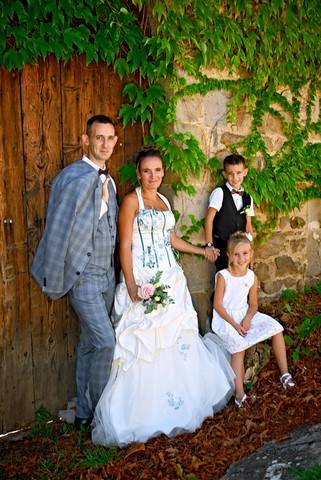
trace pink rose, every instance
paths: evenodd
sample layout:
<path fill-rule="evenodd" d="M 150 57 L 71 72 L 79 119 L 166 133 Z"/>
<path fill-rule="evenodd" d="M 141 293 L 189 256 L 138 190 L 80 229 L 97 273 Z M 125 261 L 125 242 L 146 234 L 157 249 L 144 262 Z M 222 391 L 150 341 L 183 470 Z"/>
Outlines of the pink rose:
<path fill-rule="evenodd" d="M 155 291 L 155 287 L 153 284 L 149 283 L 148 283 L 141 286 L 139 291 L 139 295 L 142 299 L 146 300 L 150 298 L 154 293 Z"/>

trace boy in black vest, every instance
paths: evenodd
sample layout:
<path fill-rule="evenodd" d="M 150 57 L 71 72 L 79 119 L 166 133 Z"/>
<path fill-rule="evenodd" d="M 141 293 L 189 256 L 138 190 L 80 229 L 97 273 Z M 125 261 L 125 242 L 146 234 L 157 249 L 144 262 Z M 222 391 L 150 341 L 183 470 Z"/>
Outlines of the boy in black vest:
<path fill-rule="evenodd" d="M 226 157 L 223 162 L 223 175 L 226 180 L 226 184 L 221 187 L 216 187 L 210 196 L 208 211 L 205 220 L 205 229 L 206 249 L 215 247 L 220 250 L 220 254 L 215 263 L 217 272 L 218 271 L 228 267 L 228 259 L 226 251 L 228 237 L 236 231 L 244 231 L 252 241 L 253 236 L 253 231 L 250 217 L 254 216 L 253 201 L 252 197 L 242 189 L 242 182 L 248 171 L 243 156 L 237 154 L 233 154 Z"/>

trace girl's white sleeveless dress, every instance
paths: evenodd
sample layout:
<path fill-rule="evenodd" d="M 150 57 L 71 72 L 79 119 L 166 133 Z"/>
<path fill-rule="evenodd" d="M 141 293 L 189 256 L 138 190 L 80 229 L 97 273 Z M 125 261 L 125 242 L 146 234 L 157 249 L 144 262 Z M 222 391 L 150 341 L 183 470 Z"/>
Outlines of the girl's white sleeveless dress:
<path fill-rule="evenodd" d="M 134 222 L 132 245 L 132 254 L 134 275 L 138 285 L 149 281 L 158 270 L 162 272 L 161 283 L 171 286 L 168 291 L 175 302 L 145 315 L 142 302 L 131 302 L 124 280 L 117 286 L 114 317 L 117 324 L 116 331 L 116 346 L 110 380 L 105 388 L 95 411 L 92 435 L 93 442 L 98 444 L 123 446 L 132 442 L 144 442 L 152 437 L 163 433 L 170 436 L 180 432 L 193 431 L 199 427 L 204 419 L 223 407 L 234 392 L 234 374 L 224 354 L 219 347 L 212 344 L 207 348 L 199 337 L 197 315 L 193 307 L 183 271 L 176 261 L 170 243 L 170 235 L 176 223 L 167 199 L 159 194 L 167 207 L 168 211 L 159 211 L 152 209 L 145 209 L 140 189 L 136 189 L 140 210 Z"/>
<path fill-rule="evenodd" d="M 265 314 L 258 312 L 252 318 L 250 328 L 246 336 L 242 337 L 232 326 L 217 313 L 214 308 L 213 312 L 212 327 L 213 332 L 219 337 L 219 344 L 226 348 L 230 353 L 234 353 L 242 351 L 253 345 L 269 338 L 283 330 L 281 324 L 271 317 Z M 223 277 L 225 282 L 225 289 L 223 299 L 223 306 L 236 322 L 241 323 L 248 309 L 248 295 L 250 288 L 254 285 L 255 276 L 253 271 L 249 269 L 244 276 L 234 276 L 226 269 L 219 271 L 216 275 L 216 279 L 220 273 Z"/>

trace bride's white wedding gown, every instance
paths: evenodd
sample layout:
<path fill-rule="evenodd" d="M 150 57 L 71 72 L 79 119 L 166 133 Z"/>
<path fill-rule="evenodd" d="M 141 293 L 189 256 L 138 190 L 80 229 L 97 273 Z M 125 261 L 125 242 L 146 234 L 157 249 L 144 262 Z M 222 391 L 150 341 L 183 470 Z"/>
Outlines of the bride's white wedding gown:
<path fill-rule="evenodd" d="M 176 261 L 170 243 L 170 234 L 174 227 L 175 220 L 167 199 L 159 194 L 167 207 L 168 211 L 159 211 L 152 209 L 145 209 L 140 189 L 136 189 L 140 209 L 134 223 L 132 246 L 132 253 L 134 274 L 137 284 L 148 283 L 158 270 L 162 272 L 161 283 L 170 286 L 168 292 L 175 302 L 145 315 L 142 302 L 131 302 L 124 280 L 118 286 L 116 292 L 114 317 L 118 323 L 115 331 L 116 337 L 116 346 L 110 380 L 105 388 L 95 411 L 92 435 L 93 442 L 98 444 L 124 446 L 132 442 L 143 442 L 158 434 L 174 435 L 180 432 L 193 431 L 200 426 L 203 420 L 224 406 L 234 392 L 234 374 L 223 352 L 214 344 L 205 346 L 198 332 L 197 315 L 193 307 L 183 271 Z"/>

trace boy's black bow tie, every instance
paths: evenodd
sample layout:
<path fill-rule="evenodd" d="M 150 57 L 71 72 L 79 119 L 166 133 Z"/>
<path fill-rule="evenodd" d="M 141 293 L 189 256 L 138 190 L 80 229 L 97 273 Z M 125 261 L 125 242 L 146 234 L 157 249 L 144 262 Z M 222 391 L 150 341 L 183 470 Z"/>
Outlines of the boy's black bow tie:
<path fill-rule="evenodd" d="M 99 169 L 98 171 L 98 175 L 103 175 L 107 176 L 107 170 Z"/>
<path fill-rule="evenodd" d="M 235 194 L 239 194 L 239 195 L 243 196 L 244 192 L 244 190 L 240 190 L 232 189 L 231 192 Z"/>

